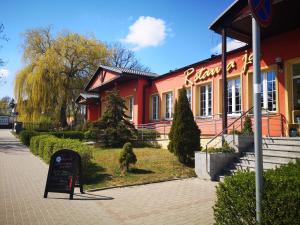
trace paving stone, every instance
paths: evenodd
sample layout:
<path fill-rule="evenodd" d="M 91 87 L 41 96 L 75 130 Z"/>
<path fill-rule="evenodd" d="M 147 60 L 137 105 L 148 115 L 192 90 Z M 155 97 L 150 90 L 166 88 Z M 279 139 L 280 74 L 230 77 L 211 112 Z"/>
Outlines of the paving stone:
<path fill-rule="evenodd" d="M 207 181 L 200 180 L 196 178 L 165 182 L 131 187 L 110 189 L 82 194 L 76 189 L 73 201 L 68 200 L 68 195 L 64 194 L 49 192 L 47 200 L 43 198 L 44 189 L 47 175 L 48 167 L 43 161 L 30 153 L 27 147 L 22 145 L 8 130 L 0 130 L 0 225 L 72 225 L 76 224 L 81 225 L 104 225 L 108 224 L 115 225 L 149 225 L 153 224 L 158 225 L 174 225 L 213 224 L 213 213 L 212 208 L 215 198 L 215 187 L 216 183 Z"/>

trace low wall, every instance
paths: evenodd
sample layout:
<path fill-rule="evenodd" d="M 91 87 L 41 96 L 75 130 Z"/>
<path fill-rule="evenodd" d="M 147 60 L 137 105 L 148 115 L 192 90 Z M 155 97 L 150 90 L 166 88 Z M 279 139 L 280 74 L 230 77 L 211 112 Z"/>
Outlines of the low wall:
<path fill-rule="evenodd" d="M 218 180 L 220 172 L 237 157 L 240 155 L 237 153 L 208 153 L 207 156 L 207 161 L 206 158 L 206 152 L 202 152 L 198 151 L 200 152 L 195 152 L 195 172 L 199 178 L 204 179 L 208 179 L 214 181 Z"/>

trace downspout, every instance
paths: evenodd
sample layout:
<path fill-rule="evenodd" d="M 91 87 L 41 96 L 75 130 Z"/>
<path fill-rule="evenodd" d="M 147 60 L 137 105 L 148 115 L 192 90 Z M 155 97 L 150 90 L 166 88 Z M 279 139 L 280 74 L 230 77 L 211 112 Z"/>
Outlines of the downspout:
<path fill-rule="evenodd" d="M 152 83 L 151 80 L 147 80 L 147 83 L 143 85 L 143 100 L 142 115 L 142 124 L 145 124 L 146 118 L 146 100 L 147 92 L 146 92 L 148 87 L 150 87 Z"/>

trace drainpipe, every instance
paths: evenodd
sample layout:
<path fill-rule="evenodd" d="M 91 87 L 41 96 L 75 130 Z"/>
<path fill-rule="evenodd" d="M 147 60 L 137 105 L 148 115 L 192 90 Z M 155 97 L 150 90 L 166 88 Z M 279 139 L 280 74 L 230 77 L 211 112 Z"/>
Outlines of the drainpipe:
<path fill-rule="evenodd" d="M 147 83 L 143 85 L 143 100 L 142 115 L 142 124 L 145 124 L 146 118 L 146 104 L 147 98 L 146 100 L 147 94 L 147 88 L 151 86 L 151 82 L 149 79 Z"/>

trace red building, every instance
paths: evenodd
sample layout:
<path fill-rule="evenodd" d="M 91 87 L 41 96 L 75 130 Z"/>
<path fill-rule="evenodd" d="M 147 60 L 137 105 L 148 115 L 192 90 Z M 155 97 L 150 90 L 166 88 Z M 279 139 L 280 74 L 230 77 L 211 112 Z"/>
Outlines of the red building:
<path fill-rule="evenodd" d="M 184 86 L 187 88 L 187 93 L 194 115 L 203 135 L 213 136 L 222 131 L 222 124 L 223 104 L 222 97 L 224 92 L 222 82 L 222 68 L 226 68 L 227 84 L 227 104 L 228 124 L 241 116 L 244 112 L 251 111 L 253 104 L 253 97 L 251 33 L 251 18 L 247 1 L 237 1 L 226 10 L 210 27 L 214 31 L 223 35 L 249 43 L 246 46 L 226 53 L 226 65 L 221 63 L 221 55 L 215 56 L 162 75 L 120 68 L 105 66 L 100 66 L 83 91 L 88 94 L 79 96 L 77 102 L 87 105 L 87 119 L 93 121 L 99 118 L 105 110 L 105 104 L 103 100 L 107 91 L 115 87 L 120 91 L 120 95 L 125 98 L 128 106 L 128 113 L 135 125 L 147 124 L 151 123 L 159 129 L 159 124 L 171 124 L 174 102 L 178 95 L 178 90 Z M 263 134 L 274 136 L 287 136 L 291 127 L 300 130 L 300 20 L 298 19 L 299 1 L 283 1 L 273 1 L 273 22 L 270 27 L 262 29 L 261 56 L 261 82 L 263 115 L 262 124 Z M 168 133 L 169 126 L 164 126 L 164 132 Z"/>

